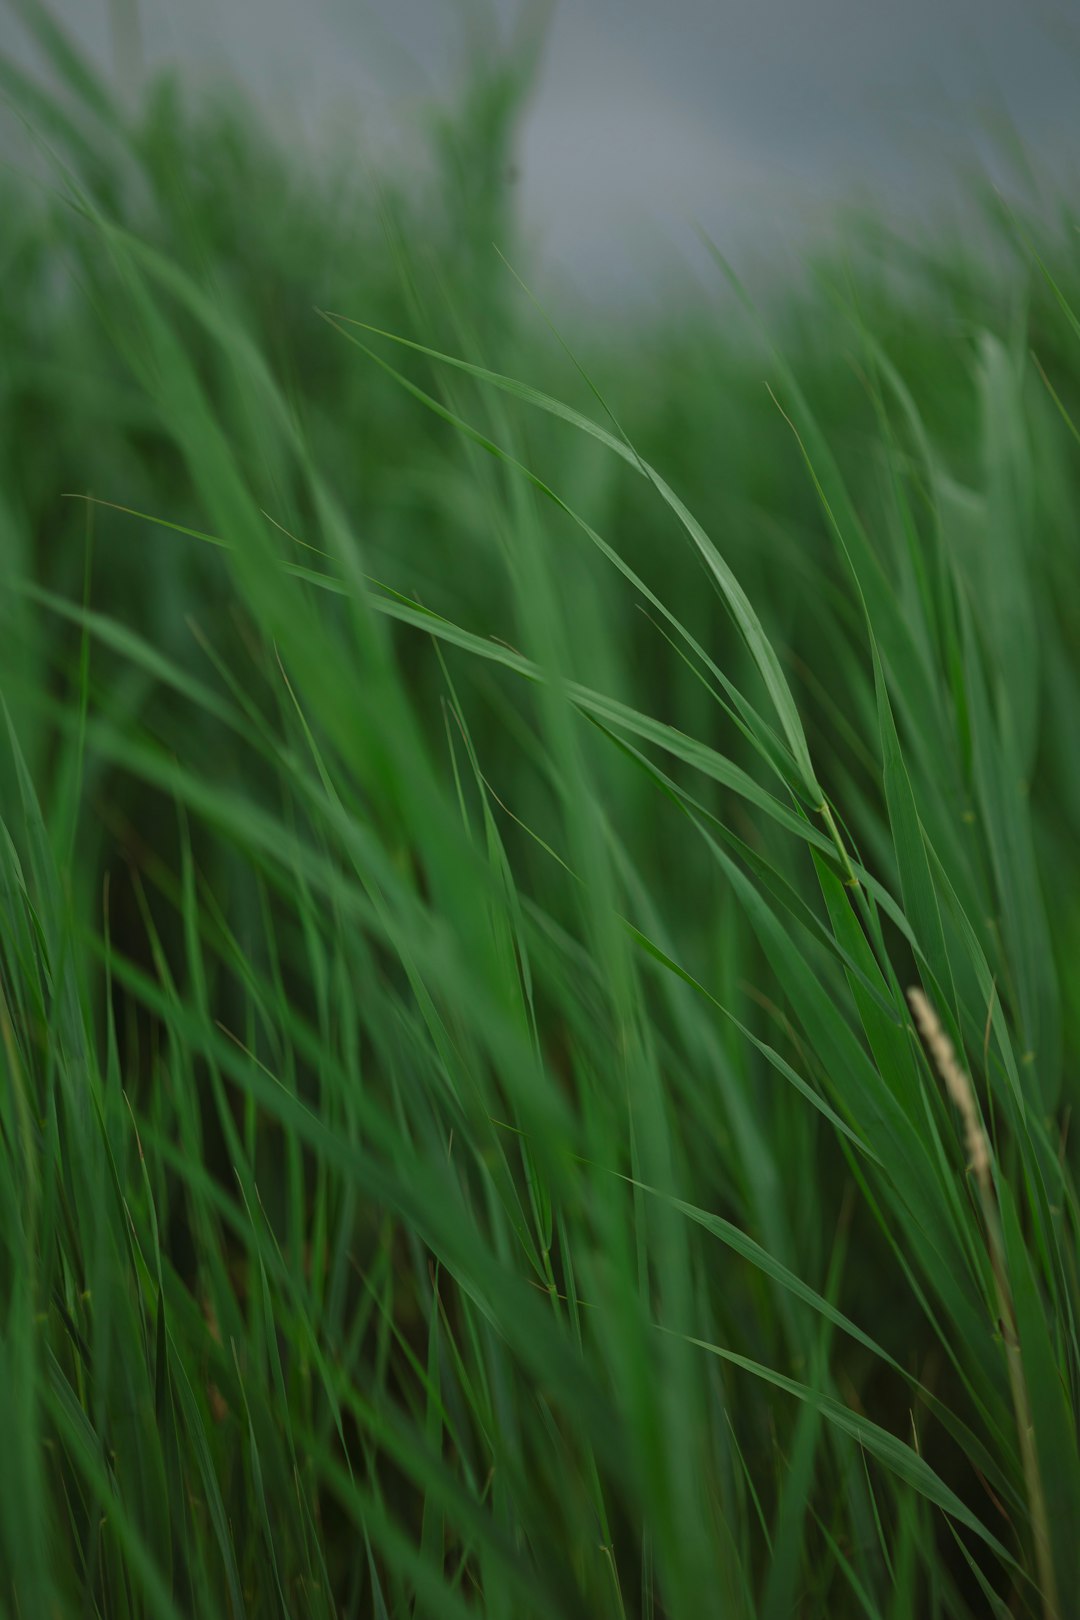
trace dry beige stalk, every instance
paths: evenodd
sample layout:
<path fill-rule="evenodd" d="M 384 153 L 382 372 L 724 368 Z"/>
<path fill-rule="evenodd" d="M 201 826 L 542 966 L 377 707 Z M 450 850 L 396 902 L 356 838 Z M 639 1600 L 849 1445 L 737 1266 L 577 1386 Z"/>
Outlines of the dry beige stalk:
<path fill-rule="evenodd" d="M 959 1062 L 953 1045 L 936 1011 L 921 989 L 913 986 L 906 994 L 920 1033 L 951 1100 L 963 1120 L 969 1162 L 978 1190 L 1006 1357 L 1027 1494 L 1045 1620 L 1061 1620 L 1046 1501 L 1034 1439 L 1033 1423 L 993 1176 L 990 1143 L 979 1113 L 973 1083 Z"/>
<path fill-rule="evenodd" d="M 970 1166 L 984 1195 L 992 1190 L 990 1148 L 979 1114 L 971 1080 L 958 1062 L 953 1045 L 936 1012 L 921 989 L 912 987 L 907 994 L 917 1025 L 950 1098 L 962 1117 Z"/>

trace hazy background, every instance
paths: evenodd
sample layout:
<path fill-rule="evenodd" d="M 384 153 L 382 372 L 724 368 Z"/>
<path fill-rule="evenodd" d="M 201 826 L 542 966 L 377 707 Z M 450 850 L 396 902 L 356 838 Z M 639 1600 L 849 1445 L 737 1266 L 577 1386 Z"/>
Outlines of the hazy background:
<path fill-rule="evenodd" d="M 1080 9 L 1073 0 L 660 0 L 566 0 L 527 9 L 516 0 L 388 0 L 182 0 L 59 0 L 56 11 L 118 78 L 133 84 L 145 70 L 170 62 L 203 79 L 239 84 L 270 108 L 283 131 L 310 141 L 343 129 L 368 148 L 415 128 L 417 107 L 450 98 L 470 55 L 499 48 L 523 22 L 547 24 L 536 87 L 522 131 L 519 180 L 523 212 L 550 272 L 563 272 L 596 297 L 639 287 L 678 257 L 693 259 L 696 220 L 733 252 L 748 245 L 779 253 L 825 228 L 839 201 L 871 200 L 893 218 L 947 212 L 957 171 L 978 161 L 1008 184 L 1007 142 L 1018 135 L 1044 179 L 1075 172 L 1080 151 Z"/>

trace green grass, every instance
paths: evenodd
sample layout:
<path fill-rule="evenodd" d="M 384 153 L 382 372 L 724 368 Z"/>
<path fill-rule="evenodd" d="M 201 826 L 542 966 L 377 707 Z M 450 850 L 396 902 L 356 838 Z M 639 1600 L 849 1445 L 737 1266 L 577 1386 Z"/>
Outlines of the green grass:
<path fill-rule="evenodd" d="M 165 83 L 129 116 L 25 0 L 57 90 L 0 68 L 36 156 L 4 180 L 0 316 L 1 815 L 0 1610 L 37 1617 L 492 1616 L 540 1620 L 1071 1615 L 1080 1581 L 1078 1212 L 1070 1125 L 1080 1054 L 1080 592 L 1080 335 L 1076 235 L 988 211 L 986 262 L 950 242 L 931 255 L 867 230 L 848 266 L 821 265 L 764 316 L 718 271 L 698 305 L 632 325 L 568 323 L 562 341 L 489 243 L 517 264 L 508 160 L 529 54 L 486 68 L 411 183 L 284 155 L 249 110 L 197 105 Z M 938 1022 L 923 1043 L 906 996 L 920 986 Z"/>

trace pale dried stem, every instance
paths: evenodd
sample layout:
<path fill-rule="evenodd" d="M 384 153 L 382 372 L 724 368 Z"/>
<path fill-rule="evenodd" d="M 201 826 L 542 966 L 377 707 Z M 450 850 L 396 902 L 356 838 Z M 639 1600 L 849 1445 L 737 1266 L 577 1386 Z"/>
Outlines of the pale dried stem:
<path fill-rule="evenodd" d="M 1016 1315 L 1006 1261 L 994 1180 L 991 1146 L 978 1109 L 973 1082 L 958 1060 L 955 1049 L 937 1013 L 921 989 L 909 988 L 907 995 L 918 1029 L 953 1105 L 961 1116 L 969 1163 L 978 1191 L 994 1282 L 1030 1512 L 1037 1567 L 1046 1620 L 1060 1620 L 1061 1612 L 1058 1600 L 1045 1496 L 1034 1441 L 1032 1417 L 1018 1334 Z"/>

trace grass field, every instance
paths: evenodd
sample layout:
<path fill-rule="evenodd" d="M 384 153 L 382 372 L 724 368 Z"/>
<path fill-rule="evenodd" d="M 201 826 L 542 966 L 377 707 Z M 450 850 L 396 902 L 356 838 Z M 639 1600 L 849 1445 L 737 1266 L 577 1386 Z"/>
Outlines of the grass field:
<path fill-rule="evenodd" d="M 510 158 L 526 63 L 488 66 L 412 180 L 288 154 L 248 109 L 203 103 L 164 83 L 128 114 L 26 0 L 49 79 L 0 64 L 4 92 L 25 123 L 24 158 L 0 181 L 0 692 L 0 1068 L 0 1611 L 15 1617 L 506 1617 L 510 1620 L 1034 1616 L 1080 1613 L 1080 1333 L 1073 1109 L 1080 1052 L 1080 282 L 1076 225 L 988 206 L 981 250 L 915 248 L 879 225 L 760 314 L 721 260 L 699 303 L 609 324 L 542 312 L 519 282 Z"/>

